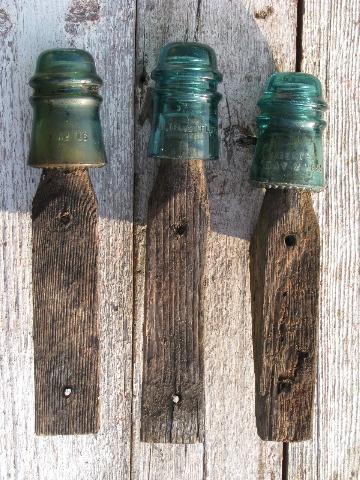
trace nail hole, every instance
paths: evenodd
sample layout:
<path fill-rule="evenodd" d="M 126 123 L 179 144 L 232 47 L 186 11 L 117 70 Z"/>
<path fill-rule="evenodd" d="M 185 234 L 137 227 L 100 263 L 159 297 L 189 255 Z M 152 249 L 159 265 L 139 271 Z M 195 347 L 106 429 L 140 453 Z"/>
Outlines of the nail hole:
<path fill-rule="evenodd" d="M 172 400 L 174 404 L 178 404 L 180 401 L 180 396 L 176 394 L 173 394 L 172 396 Z"/>
<path fill-rule="evenodd" d="M 288 293 L 286 291 L 282 293 L 282 296 L 285 298 L 286 297 Z"/>
<path fill-rule="evenodd" d="M 59 220 L 62 224 L 66 226 L 67 225 L 71 222 L 71 215 L 69 211 L 64 211 L 59 214 Z"/>
<path fill-rule="evenodd" d="M 183 236 L 187 231 L 187 224 L 185 223 L 178 225 L 175 229 L 176 234 L 179 236 Z"/>
<path fill-rule="evenodd" d="M 285 237 L 285 245 L 288 247 L 294 247 L 296 244 L 296 236 L 294 234 L 290 234 L 286 236 Z"/>
<path fill-rule="evenodd" d="M 71 396 L 72 392 L 72 388 L 68 386 L 63 389 L 63 395 L 65 398 L 69 398 Z"/>
<path fill-rule="evenodd" d="M 277 385 L 277 391 L 278 395 L 282 393 L 289 393 L 291 392 L 292 384 L 293 383 L 291 379 L 279 377 L 279 379 Z"/>

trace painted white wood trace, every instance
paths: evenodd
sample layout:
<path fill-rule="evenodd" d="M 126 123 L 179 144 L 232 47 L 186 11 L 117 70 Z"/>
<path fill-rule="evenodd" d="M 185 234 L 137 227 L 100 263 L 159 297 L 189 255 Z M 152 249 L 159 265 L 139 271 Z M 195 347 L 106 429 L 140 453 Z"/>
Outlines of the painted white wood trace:
<path fill-rule="evenodd" d="M 347 480 L 360 478 L 360 429 L 359 422 L 360 380 L 358 370 L 360 352 L 359 331 L 359 117 L 358 108 L 360 3 L 356 0 L 305 0 L 302 70 L 319 75 L 325 87 L 325 97 L 330 105 L 324 143 L 329 185 L 327 192 L 314 196 L 322 230 L 322 284 L 319 367 L 314 441 L 289 446 L 288 475 L 283 475 L 283 444 L 261 442 L 256 433 L 254 409 L 254 380 L 252 350 L 248 254 L 249 240 L 260 208 L 262 192 L 250 187 L 248 177 L 252 154 L 257 100 L 267 76 L 275 70 L 295 70 L 298 1 L 294 0 L 63 0 L 1 0 L 0 5 L 0 249 L 0 479 L 33 480 L 282 480 Z M 84 48 L 93 54 L 98 71 L 104 82 L 101 114 L 109 165 L 91 174 L 100 209 L 100 400 L 100 431 L 97 435 L 42 437 L 34 436 L 34 404 L 31 261 L 31 204 L 41 173 L 26 166 L 32 120 L 28 82 L 34 71 L 36 58 L 42 50 L 62 46 Z M 162 45 L 171 40 L 205 41 L 215 49 L 224 80 L 220 87 L 223 97 L 220 107 L 221 159 L 207 166 L 211 221 L 207 267 L 207 303 L 205 322 L 206 437 L 204 445 L 151 445 L 140 442 L 140 417 L 146 204 L 156 172 L 155 162 L 145 154 L 151 124 L 146 119 L 151 73 Z"/>

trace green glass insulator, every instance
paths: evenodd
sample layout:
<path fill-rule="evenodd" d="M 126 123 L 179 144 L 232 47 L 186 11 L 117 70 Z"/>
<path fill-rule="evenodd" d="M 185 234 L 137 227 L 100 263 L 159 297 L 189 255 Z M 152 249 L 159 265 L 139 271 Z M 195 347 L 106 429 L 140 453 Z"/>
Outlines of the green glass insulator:
<path fill-rule="evenodd" d="M 219 154 L 218 121 L 218 104 L 221 96 L 217 91 L 217 86 L 222 78 L 222 74 L 218 71 L 215 52 L 209 46 L 198 43 L 190 43 L 177 42 L 167 44 L 161 51 L 158 65 L 152 73 L 152 77 L 155 81 L 155 87 L 153 93 L 153 104 L 154 108 L 152 128 L 149 147 L 149 155 L 158 158 L 178 160 L 185 160 L 198 159 L 202 160 L 217 159 Z"/>
<path fill-rule="evenodd" d="M 262 113 L 257 117 L 258 135 L 254 161 L 252 165 L 250 178 L 252 182 L 258 186 L 268 188 L 292 188 L 312 190 L 321 190 L 324 186 L 322 139 L 322 131 L 325 125 L 323 118 L 323 113 L 327 106 L 322 97 L 322 90 L 320 81 L 312 75 L 301 73 L 275 73 L 269 78 L 263 94 L 258 103 Z"/>
<path fill-rule="evenodd" d="M 102 99 L 98 92 L 102 82 L 96 72 L 94 61 L 91 55 L 83 50 L 73 49 L 54 49 L 43 52 L 38 58 L 35 75 L 31 79 L 30 84 L 34 90 L 31 100 L 34 110 L 34 115 L 31 144 L 29 156 L 29 165 L 41 168 L 100 167 L 105 164 L 106 159 L 99 113 L 99 107 Z"/>

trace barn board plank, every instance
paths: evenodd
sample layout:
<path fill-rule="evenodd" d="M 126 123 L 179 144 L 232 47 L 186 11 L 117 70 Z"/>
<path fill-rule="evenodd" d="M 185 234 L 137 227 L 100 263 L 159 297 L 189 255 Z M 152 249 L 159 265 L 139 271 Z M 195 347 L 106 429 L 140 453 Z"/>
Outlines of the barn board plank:
<path fill-rule="evenodd" d="M 311 439 L 314 388 L 316 368 L 320 248 L 319 229 L 311 198 L 311 192 L 292 189 L 272 189 L 266 191 L 256 227 L 250 243 L 250 261 L 256 389 L 256 416 L 258 434 L 265 440 L 275 440 L 287 442 Z"/>
<path fill-rule="evenodd" d="M 35 432 L 39 435 L 76 434 L 97 433 L 99 428 L 99 339 L 97 277 L 98 241 L 98 206 L 87 168 L 79 168 L 71 170 L 44 169 L 32 204 L 32 261 L 34 362 L 35 384 Z"/>
<path fill-rule="evenodd" d="M 161 159 L 148 207 L 146 246 L 144 344 L 142 387 L 141 441 L 159 443 L 189 444 L 203 441 L 205 412 L 203 335 L 204 325 L 204 283 L 203 272 L 206 259 L 206 245 L 209 223 L 209 209 L 204 165 L 202 160 L 172 161 Z"/>
<path fill-rule="evenodd" d="M 328 125 L 324 133 L 325 161 L 327 172 L 328 187 L 326 192 L 312 196 L 316 202 L 321 234 L 322 264 L 320 299 L 320 315 L 317 398 L 314 422 L 314 441 L 289 446 L 289 480 L 347 480 L 360 478 L 360 428 L 359 415 L 360 393 L 359 361 L 360 351 L 360 254 L 359 229 L 360 225 L 359 150 L 360 145 L 358 95 L 360 84 L 360 3 L 355 0 L 305 0 L 302 42 L 303 46 L 302 71 L 318 75 L 324 86 L 324 96 L 330 106 L 326 116 Z"/>
<path fill-rule="evenodd" d="M 82 479 L 128 479 L 130 466 L 131 362 L 132 338 L 132 222 L 133 168 L 133 88 L 135 1 L 122 0 L 107 1 L 55 0 L 48 2 L 41 0 L 4 0 L 0 7 L 0 34 L 1 96 L 0 100 L 1 208 L 0 307 L 1 311 L 0 352 L 0 375 L 4 388 L 0 388 L 0 478 L 35 480 Z M 100 333 L 100 431 L 98 435 L 46 437 L 36 438 L 34 432 L 34 397 L 31 282 L 31 204 L 41 173 L 25 166 L 32 116 L 28 98 L 32 90 L 26 85 L 34 71 L 36 58 L 42 50 L 57 46 L 74 46 L 87 49 L 94 55 L 98 71 L 104 82 L 103 94 L 104 102 L 101 112 L 105 140 L 110 166 L 91 174 L 99 205 L 99 311 Z"/>
<path fill-rule="evenodd" d="M 261 204 L 261 191 L 251 188 L 248 182 L 249 169 L 253 152 L 253 138 L 257 100 L 266 78 L 275 69 L 286 70 L 295 68 L 296 2 L 281 1 L 277 2 L 253 1 L 239 2 L 206 0 L 178 2 L 139 0 L 137 12 L 137 43 L 135 117 L 136 121 L 135 142 L 135 329 L 134 353 L 133 457 L 132 470 L 134 478 L 149 479 L 191 479 L 195 478 L 226 479 L 281 479 L 282 444 L 262 443 L 256 433 L 255 422 L 253 361 L 252 352 L 248 254 L 249 241 Z M 210 205 L 211 229 L 208 242 L 207 279 L 208 283 L 205 306 L 205 374 L 206 420 L 205 445 L 174 446 L 139 443 L 139 431 L 142 360 L 142 320 L 143 316 L 145 244 L 147 204 L 156 173 L 155 162 L 147 157 L 146 150 L 150 128 L 147 121 L 150 74 L 156 63 L 159 50 L 167 41 L 195 40 L 207 43 L 215 48 L 224 80 L 220 89 L 224 95 L 220 108 L 221 158 L 219 163 L 206 165 Z M 181 471 L 176 467 L 179 463 L 185 465 Z"/>

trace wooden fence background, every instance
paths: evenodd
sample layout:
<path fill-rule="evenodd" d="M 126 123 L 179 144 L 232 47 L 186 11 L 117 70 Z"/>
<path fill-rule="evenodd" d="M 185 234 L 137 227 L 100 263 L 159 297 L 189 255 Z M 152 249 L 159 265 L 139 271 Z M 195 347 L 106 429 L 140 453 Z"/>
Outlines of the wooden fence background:
<path fill-rule="evenodd" d="M 360 399 L 359 170 L 360 2 L 354 0 L 0 0 L 0 203 L 0 270 L 0 479 L 39 480 L 79 479 L 224 480 L 355 480 L 360 478 Z M 99 73 L 104 80 L 102 116 L 109 166 L 91 174 L 100 204 L 101 431 L 96 436 L 42 437 L 34 436 L 34 401 L 31 266 L 31 203 L 41 173 L 26 166 L 32 118 L 28 82 L 34 70 L 36 57 L 43 49 L 70 45 L 88 50 L 94 55 Z M 220 108 L 221 160 L 206 167 L 211 211 L 211 230 L 207 265 L 208 285 L 205 324 L 206 437 L 204 445 L 149 445 L 139 441 L 142 358 L 142 336 L 146 210 L 156 165 L 145 155 L 150 123 L 144 121 L 150 74 L 162 44 L 174 39 L 209 43 L 215 49 L 224 78 Z M 254 146 L 247 139 L 254 130 L 257 100 L 267 75 L 275 70 L 294 70 L 297 61 L 303 71 L 320 76 L 329 106 L 324 140 L 328 190 L 314 196 L 322 234 L 322 263 L 319 361 L 313 441 L 288 446 L 260 441 L 255 428 L 248 253 L 249 239 L 261 204 L 261 192 L 251 188 L 247 179 Z"/>

